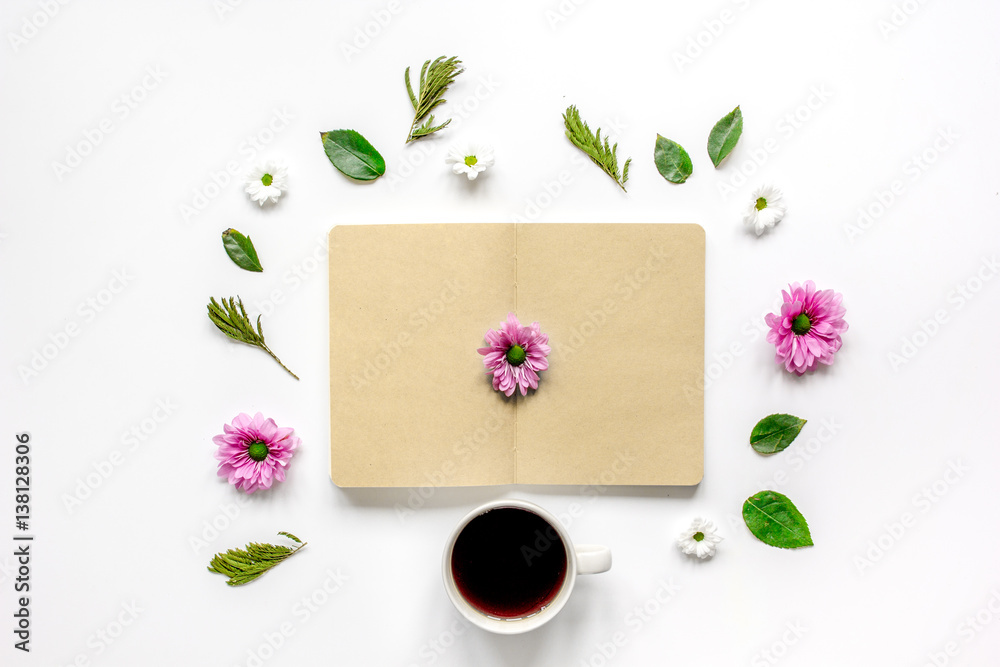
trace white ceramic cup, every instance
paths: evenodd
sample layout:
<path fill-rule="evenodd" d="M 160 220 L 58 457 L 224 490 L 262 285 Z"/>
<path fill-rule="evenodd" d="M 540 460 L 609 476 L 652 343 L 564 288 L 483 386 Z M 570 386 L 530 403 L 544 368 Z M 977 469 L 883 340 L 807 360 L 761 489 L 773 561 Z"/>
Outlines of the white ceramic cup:
<path fill-rule="evenodd" d="M 612 561 L 610 548 L 598 545 L 574 545 L 566 531 L 555 516 L 535 504 L 526 501 L 509 499 L 495 501 L 485 504 L 468 513 L 459 523 L 449 537 L 443 556 L 443 576 L 447 594 L 460 613 L 473 624 L 485 630 L 501 634 L 518 634 L 538 628 L 553 618 L 567 602 L 572 592 L 577 574 L 593 574 L 609 571 Z M 525 510 L 533 513 L 548 523 L 562 541 L 566 555 L 565 575 L 561 586 L 548 604 L 532 614 L 515 618 L 503 618 L 491 615 L 473 605 L 461 592 L 456 582 L 452 562 L 453 552 L 457 539 L 472 520 L 492 510 L 510 508 Z"/>

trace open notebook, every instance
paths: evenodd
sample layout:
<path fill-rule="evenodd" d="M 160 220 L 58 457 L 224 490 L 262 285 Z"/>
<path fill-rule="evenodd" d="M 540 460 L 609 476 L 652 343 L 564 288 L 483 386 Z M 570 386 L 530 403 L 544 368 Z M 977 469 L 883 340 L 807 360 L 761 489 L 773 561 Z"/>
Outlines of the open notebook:
<path fill-rule="evenodd" d="M 704 408 L 700 390 L 704 371 L 704 230 L 693 224 L 509 224 L 372 225 L 338 226 L 329 232 L 330 313 L 331 478 L 340 486 L 451 486 L 511 484 L 693 485 L 702 480 Z M 509 398 L 493 390 L 478 350 L 488 329 L 495 328 L 513 311 L 525 325 L 538 320 L 553 349 L 537 390 Z"/>

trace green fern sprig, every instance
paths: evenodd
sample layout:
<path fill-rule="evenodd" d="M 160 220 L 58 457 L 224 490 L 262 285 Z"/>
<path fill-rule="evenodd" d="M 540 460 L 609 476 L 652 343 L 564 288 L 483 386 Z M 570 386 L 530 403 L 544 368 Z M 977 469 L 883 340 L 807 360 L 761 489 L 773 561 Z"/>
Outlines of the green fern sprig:
<path fill-rule="evenodd" d="M 239 297 L 226 299 L 222 298 L 221 306 L 212 296 L 208 305 L 208 316 L 218 329 L 232 339 L 260 348 L 266 352 L 293 377 L 298 380 L 298 376 L 285 366 L 275 354 L 266 346 L 260 322 L 262 316 L 258 315 L 256 332 Z"/>
<path fill-rule="evenodd" d="M 410 80 L 410 67 L 405 68 L 404 78 L 408 94 L 415 114 L 406 143 L 410 142 L 438 131 L 450 124 L 451 118 L 439 125 L 434 126 L 434 117 L 431 111 L 446 101 L 443 96 L 447 89 L 464 70 L 461 66 L 462 62 L 456 57 L 446 58 L 442 56 L 433 61 L 427 60 L 421 68 L 419 82 L 419 95 L 415 95 Z M 426 120 L 422 125 L 418 125 L 426 116 Z"/>
<path fill-rule="evenodd" d="M 585 153 L 626 191 L 625 184 L 628 179 L 628 175 L 631 157 L 625 161 L 623 169 L 619 172 L 616 152 L 617 148 L 617 142 L 611 147 L 607 138 L 602 141 L 600 127 L 595 135 L 581 118 L 578 109 L 572 104 L 563 115 L 567 138 L 576 146 Z"/>
<path fill-rule="evenodd" d="M 256 579 L 275 566 L 296 553 L 307 544 L 292 534 L 283 531 L 278 533 L 299 544 L 293 548 L 269 544 L 253 543 L 248 544 L 245 549 L 231 549 L 224 553 L 219 553 L 214 556 L 208 568 L 209 571 L 222 574 L 229 577 L 226 583 L 231 586 L 243 585 Z"/>

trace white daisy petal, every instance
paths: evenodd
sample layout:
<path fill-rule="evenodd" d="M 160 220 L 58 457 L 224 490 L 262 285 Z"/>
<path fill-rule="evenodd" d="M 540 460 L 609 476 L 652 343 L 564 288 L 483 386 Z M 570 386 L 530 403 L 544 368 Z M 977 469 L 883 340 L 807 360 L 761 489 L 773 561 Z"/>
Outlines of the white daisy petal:
<path fill-rule="evenodd" d="M 724 539 L 716 533 L 716 528 L 712 522 L 699 518 L 695 518 L 688 529 L 679 536 L 677 540 L 678 547 L 687 555 L 693 555 L 701 559 L 711 558 L 715 553 L 716 545 Z"/>
<path fill-rule="evenodd" d="M 478 160 L 477 164 L 482 165 L 484 169 L 487 167 L 493 166 L 495 159 L 492 147 L 485 145 L 479 145 L 476 154 Z"/>
<path fill-rule="evenodd" d="M 265 202 L 275 203 L 287 189 L 287 168 L 284 164 L 271 160 L 256 165 L 247 172 L 244 182 L 245 190 L 252 200 L 263 206 Z M 269 179 L 270 183 L 265 186 L 264 179 Z"/>
<path fill-rule="evenodd" d="M 744 223 L 755 231 L 756 235 L 760 235 L 767 229 L 773 228 L 783 217 L 786 211 L 781 190 L 771 185 L 764 185 L 757 188 L 752 195 L 743 216 Z"/>
<path fill-rule="evenodd" d="M 468 144 L 451 147 L 445 160 L 446 164 L 451 164 L 453 173 L 457 174 L 465 174 L 469 180 L 474 180 L 489 167 L 493 166 L 495 161 L 493 150 L 491 146 L 484 144 Z"/>

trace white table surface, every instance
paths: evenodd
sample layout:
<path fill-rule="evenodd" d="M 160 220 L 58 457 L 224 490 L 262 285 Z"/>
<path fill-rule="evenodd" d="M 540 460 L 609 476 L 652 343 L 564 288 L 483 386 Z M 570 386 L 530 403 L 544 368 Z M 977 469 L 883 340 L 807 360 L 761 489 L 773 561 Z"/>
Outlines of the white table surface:
<path fill-rule="evenodd" d="M 997 146 L 998 60 L 996 3 L 725 1 L 708 4 L 555 0 L 541 3 L 393 2 L 72 2 L 11 0 L 3 3 L 0 258 L 2 277 L 2 516 L 2 664 L 51 665 L 810 665 L 987 665 L 1000 657 L 1000 538 L 996 529 L 1000 304 Z M 339 489 L 329 479 L 325 234 L 335 223 L 539 221 L 698 222 L 707 231 L 705 479 L 697 488 L 520 487 L 437 489 L 410 515 L 400 512 L 419 490 Z M 501 637 L 463 626 L 443 591 L 439 570 L 444 538 L 463 513 L 501 496 L 530 499 L 567 518 L 576 541 L 608 543 L 615 558 L 611 572 L 580 581 L 566 609 L 547 626 L 527 636 Z M 756 326 L 788 282 L 808 280 L 843 293 L 850 328 L 834 366 L 801 379 L 783 372 Z M 236 413 L 259 411 L 295 428 L 303 443 L 285 483 L 248 501 L 215 474 L 212 438 Z M 401 72 L 441 54 L 461 56 L 467 68 L 448 95 L 453 125 L 434 139 L 403 146 L 410 115 Z M 32 435 L 31 654 L 14 650 L 14 437 L 24 430 Z M 738 518 L 744 498 L 768 486 L 789 495 L 811 522 L 815 548 L 776 550 L 756 541 Z M 281 529 L 309 540 L 306 550 L 250 586 L 233 590 L 204 568 L 213 553 L 254 540 L 276 540 Z M 560 114 L 571 102 L 634 158 L 627 196 L 564 138 Z M 303 380 L 295 382 L 262 353 L 227 340 L 204 317 L 207 298 L 238 293 L 264 320 L 269 344 Z M 368 186 L 351 183 L 333 169 L 320 147 L 319 130 L 357 128 L 381 150 L 389 165 L 386 177 Z M 291 187 L 277 206 L 260 210 L 234 182 L 211 187 L 233 160 L 241 173 L 252 157 L 286 159 Z M 785 189 L 789 212 L 774 232 L 758 238 L 741 227 L 741 211 L 755 186 L 767 180 Z M 799 439 L 783 455 L 760 457 L 746 443 L 754 422 L 776 411 L 809 419 Z M 498 163 L 474 185 L 450 174 L 443 160 L 449 146 L 464 139 L 492 142 Z M 712 561 L 693 562 L 673 545 L 677 534 L 697 515 L 715 519 L 725 539 Z M 714 170 L 703 148 L 710 127 L 738 103 L 746 116 L 743 138 L 724 166 Z M 694 175 L 682 187 L 663 182 L 650 160 L 657 132 L 682 143 L 694 159 Z M 267 270 L 261 275 L 237 270 L 223 254 L 218 234 L 231 225 L 253 237 Z M 49 355 L 36 375 L 23 373 L 36 353 Z M 68 171 L 54 165 L 82 146 Z"/>

